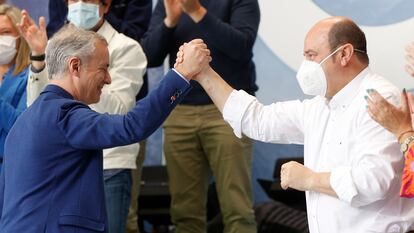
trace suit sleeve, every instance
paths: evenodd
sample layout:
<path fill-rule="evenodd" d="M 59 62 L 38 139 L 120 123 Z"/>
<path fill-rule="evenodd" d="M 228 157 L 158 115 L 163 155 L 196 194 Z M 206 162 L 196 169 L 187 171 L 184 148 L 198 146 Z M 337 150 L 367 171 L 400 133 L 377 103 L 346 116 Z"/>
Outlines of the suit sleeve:
<path fill-rule="evenodd" d="M 156 67 L 162 65 L 165 58 L 170 50 L 172 41 L 171 39 L 174 32 L 175 28 L 167 28 L 164 23 L 165 13 L 165 8 L 162 0 L 159 0 L 155 8 L 153 13 L 148 31 L 144 35 L 141 41 L 141 45 L 147 57 L 148 61 L 148 67 Z"/>
<path fill-rule="evenodd" d="M 91 110 L 89 107 L 78 102 L 73 102 L 62 106 L 58 120 L 58 124 L 63 133 L 65 134 L 68 141 L 73 147 L 80 149 L 102 149 L 125 145 L 138 142 L 146 138 L 154 132 L 163 122 L 172 110 L 190 89 L 190 85 L 174 71 L 169 71 L 156 89 L 155 89 L 146 97 L 137 102 L 134 108 L 125 115 L 118 115 L 100 114 Z"/>
<path fill-rule="evenodd" d="M 243 61 L 250 60 L 252 56 L 252 49 L 256 38 L 260 20 L 260 9 L 257 0 L 235 0 L 231 7 L 230 19 L 228 23 L 223 21 L 216 17 L 215 17 L 213 13 L 207 13 L 202 20 L 198 23 L 202 33 L 203 33 L 202 38 L 204 38 L 209 47 L 214 46 L 215 48 L 229 57 L 237 61 Z"/>
<path fill-rule="evenodd" d="M 133 0 L 128 3 L 126 7 L 126 11 L 123 16 L 123 18 L 121 18 L 110 11 L 107 13 L 106 18 L 114 28 L 116 28 L 118 32 L 120 32 L 137 41 L 139 41 L 147 30 L 151 18 L 152 10 L 152 0 Z"/>

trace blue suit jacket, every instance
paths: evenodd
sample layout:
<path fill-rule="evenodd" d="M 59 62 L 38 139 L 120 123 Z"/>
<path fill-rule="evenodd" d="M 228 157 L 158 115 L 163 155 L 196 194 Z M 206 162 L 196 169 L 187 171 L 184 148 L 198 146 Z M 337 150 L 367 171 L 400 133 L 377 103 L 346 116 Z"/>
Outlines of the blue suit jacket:
<path fill-rule="evenodd" d="M 189 90 L 189 84 L 174 72 L 170 71 L 162 81 L 157 89 L 153 91 L 145 98 L 138 102 L 134 108 L 125 115 L 113 115 L 96 113 L 86 105 L 73 99 L 71 95 L 63 89 L 55 85 L 48 85 L 38 98 L 17 120 L 6 140 L 4 166 L 0 176 L 0 233 L 58 233 L 75 232 L 79 233 L 94 232 L 107 232 L 107 216 L 104 199 L 103 176 L 103 164 L 102 149 L 124 145 L 137 142 L 147 137 L 160 126 L 170 112 Z"/>

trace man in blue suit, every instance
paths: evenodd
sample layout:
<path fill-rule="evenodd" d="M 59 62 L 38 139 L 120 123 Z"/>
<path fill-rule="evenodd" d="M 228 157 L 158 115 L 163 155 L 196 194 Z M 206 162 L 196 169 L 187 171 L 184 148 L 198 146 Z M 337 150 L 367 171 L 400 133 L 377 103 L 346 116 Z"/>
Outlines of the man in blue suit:
<path fill-rule="evenodd" d="M 0 177 L 0 233 L 39 233 L 76 232 L 80 233 L 95 232 L 107 232 L 107 216 L 104 199 L 103 178 L 102 149 L 134 143 L 144 139 L 157 129 L 176 105 L 190 89 L 188 81 L 203 69 L 211 59 L 206 45 L 200 40 L 195 40 L 190 43 L 192 50 L 174 70 L 169 71 L 157 89 L 152 92 L 125 115 L 99 114 L 90 109 L 87 105 L 98 102 L 103 86 L 112 82 L 108 71 L 109 55 L 105 39 L 94 32 L 81 30 L 69 25 L 64 28 L 51 39 L 47 47 L 46 54 L 50 83 L 35 102 L 23 113 L 9 133 L 5 146 L 4 165 Z"/>

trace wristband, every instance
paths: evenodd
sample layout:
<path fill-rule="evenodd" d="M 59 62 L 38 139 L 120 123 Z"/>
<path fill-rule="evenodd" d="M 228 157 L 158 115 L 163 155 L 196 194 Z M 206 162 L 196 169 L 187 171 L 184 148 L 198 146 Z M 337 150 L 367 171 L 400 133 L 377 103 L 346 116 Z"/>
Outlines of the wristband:
<path fill-rule="evenodd" d="M 30 53 L 30 60 L 33 61 L 44 61 L 45 59 L 45 54 L 37 55 L 32 55 L 32 53 Z"/>

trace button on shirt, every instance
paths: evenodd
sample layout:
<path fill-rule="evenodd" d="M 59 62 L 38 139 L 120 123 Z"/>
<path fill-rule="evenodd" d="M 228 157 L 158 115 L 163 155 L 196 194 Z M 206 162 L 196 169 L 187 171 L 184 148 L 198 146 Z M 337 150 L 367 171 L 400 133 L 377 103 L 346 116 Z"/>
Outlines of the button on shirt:
<path fill-rule="evenodd" d="M 367 112 L 364 97 L 367 89 L 373 88 L 390 101 L 396 104 L 399 98 L 399 90 L 385 79 L 373 73 L 370 69 L 366 68 L 341 90 L 330 100 L 319 96 L 303 101 L 291 101 L 275 103 L 267 106 L 262 105 L 252 96 L 243 91 L 233 91 L 226 102 L 223 112 L 224 119 L 232 126 L 236 135 L 240 137 L 242 133 L 254 139 L 266 142 L 277 143 L 291 143 L 304 145 L 304 160 L 305 166 L 316 172 L 330 172 L 330 184 L 339 198 L 311 191 L 306 192 L 308 218 L 310 233 L 326 233 L 405 232 L 414 228 L 414 201 L 398 197 L 403 165 L 403 157 L 399 151 L 399 146 L 394 136 L 371 119 Z"/>

